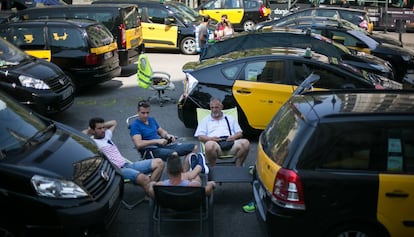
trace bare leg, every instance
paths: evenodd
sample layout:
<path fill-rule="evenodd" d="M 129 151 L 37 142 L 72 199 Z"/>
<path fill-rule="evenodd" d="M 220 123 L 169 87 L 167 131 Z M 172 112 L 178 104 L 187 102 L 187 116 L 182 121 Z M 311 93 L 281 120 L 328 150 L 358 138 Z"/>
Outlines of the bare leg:
<path fill-rule="evenodd" d="M 216 160 L 219 155 L 220 149 L 218 143 L 213 141 L 207 141 L 205 144 L 205 155 L 209 163 L 209 166 L 215 166 L 216 164 Z"/>
<path fill-rule="evenodd" d="M 236 166 L 242 166 L 247 157 L 249 150 L 250 142 L 246 139 L 240 139 L 236 141 L 235 146 L 235 151 L 236 149 L 235 155 L 237 159 L 236 162 Z"/>
<path fill-rule="evenodd" d="M 162 174 L 164 167 L 164 161 L 162 159 L 158 158 L 153 158 L 151 164 L 152 172 L 151 177 L 151 181 L 158 181 L 160 178 Z"/>
<path fill-rule="evenodd" d="M 148 193 L 149 191 L 149 187 L 150 179 L 147 175 L 140 173 L 136 178 L 136 183 L 144 188 L 145 192 Z"/>

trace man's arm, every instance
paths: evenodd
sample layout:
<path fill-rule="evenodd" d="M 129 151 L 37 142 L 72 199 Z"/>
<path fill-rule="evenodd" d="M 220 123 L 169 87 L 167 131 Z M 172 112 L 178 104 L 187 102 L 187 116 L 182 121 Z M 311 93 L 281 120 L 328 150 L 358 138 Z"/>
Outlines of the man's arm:
<path fill-rule="evenodd" d="M 166 140 L 168 139 L 161 138 L 161 139 L 143 140 L 141 135 L 139 134 L 137 134 L 132 136 L 132 140 L 136 148 L 140 150 L 148 146 L 155 145 L 166 145 L 168 141 Z"/>
<path fill-rule="evenodd" d="M 116 120 L 112 120 L 105 122 L 104 125 L 105 128 L 111 130 L 112 134 L 113 133 L 117 125 L 117 124 Z M 82 130 L 82 134 L 83 133 L 89 136 L 93 135 L 92 130 L 92 129 L 88 127 L 87 129 Z"/>

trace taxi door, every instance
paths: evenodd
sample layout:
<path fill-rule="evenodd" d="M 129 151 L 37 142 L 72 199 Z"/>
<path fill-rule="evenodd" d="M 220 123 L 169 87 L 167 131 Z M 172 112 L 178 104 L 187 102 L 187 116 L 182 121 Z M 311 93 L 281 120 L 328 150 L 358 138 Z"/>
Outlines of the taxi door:
<path fill-rule="evenodd" d="M 286 67 L 286 63 L 281 60 L 277 61 L 257 61 L 248 63 L 243 71 L 241 77 L 244 80 L 236 80 L 232 89 L 233 96 L 242 110 L 246 117 L 249 125 L 253 128 L 263 130 L 268 124 L 274 115 L 279 109 L 288 99 L 292 94 L 295 88 L 294 86 L 285 84 Z"/>
<path fill-rule="evenodd" d="M 407 128 L 404 133 L 408 136 L 397 138 L 388 138 L 387 173 L 379 174 L 379 190 L 377 216 L 378 220 L 387 228 L 391 236 L 414 236 L 414 157 L 414 139 L 410 136 L 414 132 L 412 128 L 410 133 Z"/>
<path fill-rule="evenodd" d="M 22 27 L 14 27 L 11 32 L 12 43 L 17 46 L 28 54 L 35 57 L 46 60 L 50 62 L 51 60 L 51 53 L 50 49 L 47 49 L 44 35 L 44 31 L 43 26 L 33 27 L 26 27 L 20 26 Z"/>
<path fill-rule="evenodd" d="M 147 19 L 142 19 L 142 33 L 144 41 L 146 47 L 159 48 L 177 48 L 178 32 L 178 27 L 176 24 L 175 20 L 165 9 L 157 8 L 146 8 L 142 8 L 143 12 L 147 11 Z"/>
<path fill-rule="evenodd" d="M 219 22 L 221 21 L 221 17 L 223 14 L 227 14 L 229 21 L 233 24 L 240 24 L 243 18 L 244 14 L 244 10 L 242 0 L 210 0 L 200 7 L 199 13 L 202 15 L 208 15 L 211 17 L 210 18 L 214 19 Z"/>

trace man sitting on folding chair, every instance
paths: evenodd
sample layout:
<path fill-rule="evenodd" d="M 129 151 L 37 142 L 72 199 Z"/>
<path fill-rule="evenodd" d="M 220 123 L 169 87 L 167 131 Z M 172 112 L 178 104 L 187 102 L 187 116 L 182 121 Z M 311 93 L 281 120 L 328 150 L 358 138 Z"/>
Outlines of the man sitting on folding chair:
<path fill-rule="evenodd" d="M 200 174 L 207 173 L 206 171 L 207 167 L 204 160 L 203 161 L 204 157 L 196 155 L 195 153 L 192 153 L 195 159 L 190 158 L 190 167 L 191 165 L 190 171 L 184 172 L 182 161 L 176 152 L 174 152 L 168 156 L 167 161 L 167 166 L 166 171 L 168 175 L 168 179 L 155 182 L 151 182 L 149 190 L 150 197 L 154 197 L 153 189 L 153 185 L 174 186 L 202 187 L 202 182 Z M 205 186 L 206 195 L 210 195 L 213 191 L 216 185 L 214 181 L 207 181 Z"/>
<path fill-rule="evenodd" d="M 210 101 L 210 106 L 211 114 L 200 121 L 195 132 L 194 136 L 198 137 L 199 141 L 205 143 L 205 154 L 210 166 L 215 166 L 217 157 L 222 154 L 224 150 L 228 150 L 237 158 L 236 162 L 236 166 L 242 166 L 248 154 L 250 143 L 247 139 L 242 138 L 243 134 L 240 126 L 237 120 L 230 116 L 224 115 L 222 111 L 223 105 L 220 99 L 216 98 L 212 98 Z"/>
<path fill-rule="evenodd" d="M 158 158 L 147 160 L 132 162 L 123 157 L 115 144 L 111 139 L 117 124 L 116 120 L 112 120 L 105 122 L 103 118 L 96 117 L 89 120 L 89 128 L 82 131 L 84 134 L 91 135 L 98 147 L 108 158 L 114 165 L 121 169 L 122 174 L 124 178 L 130 180 L 134 183 L 142 186 L 147 194 L 149 191 L 149 185 L 151 181 L 158 181 L 160 178 L 164 167 L 164 163 L 162 159 Z M 151 177 L 147 177 L 149 173 L 151 173 Z"/>

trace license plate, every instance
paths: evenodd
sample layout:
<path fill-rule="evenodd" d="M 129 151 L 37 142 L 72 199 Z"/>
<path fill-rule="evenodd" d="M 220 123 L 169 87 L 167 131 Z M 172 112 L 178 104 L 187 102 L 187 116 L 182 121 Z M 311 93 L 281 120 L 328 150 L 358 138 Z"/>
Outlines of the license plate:
<path fill-rule="evenodd" d="M 74 88 L 70 87 L 68 88 L 64 91 L 62 96 L 63 100 L 67 99 L 68 97 L 72 95 L 73 91 L 73 89 Z"/>
<path fill-rule="evenodd" d="M 114 192 L 109 201 L 109 208 L 111 208 L 117 199 L 119 195 L 120 191 L 118 186 L 115 192 Z"/>
<path fill-rule="evenodd" d="M 134 47 L 138 46 L 138 39 L 134 39 L 130 41 L 131 48 L 132 47 Z"/>
<path fill-rule="evenodd" d="M 112 57 L 113 56 L 113 52 L 108 52 L 104 54 L 104 59 L 106 60 Z"/>
<path fill-rule="evenodd" d="M 265 192 L 262 186 L 263 185 L 259 185 L 259 196 L 262 201 L 265 197 Z"/>

